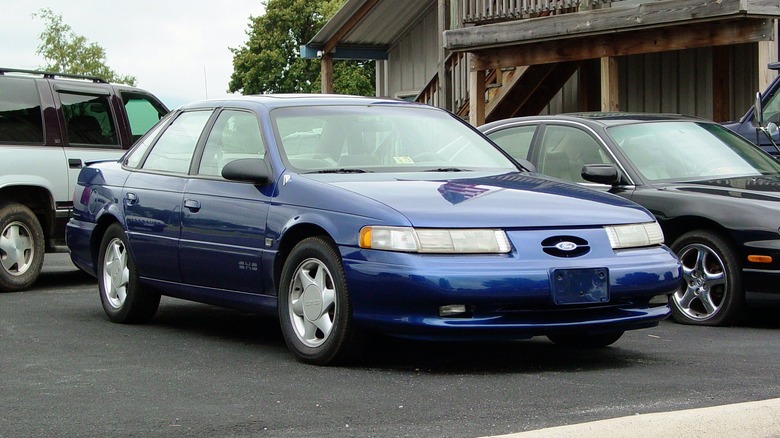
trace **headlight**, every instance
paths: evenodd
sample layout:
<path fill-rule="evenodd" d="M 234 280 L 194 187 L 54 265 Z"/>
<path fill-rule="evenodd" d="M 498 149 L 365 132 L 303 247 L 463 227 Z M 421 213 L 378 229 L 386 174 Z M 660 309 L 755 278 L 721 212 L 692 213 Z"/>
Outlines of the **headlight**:
<path fill-rule="evenodd" d="M 409 227 L 398 227 L 368 226 L 361 229 L 359 239 L 360 248 L 410 252 L 431 253 L 507 253 L 512 249 L 503 230 L 481 229 L 417 229 Z"/>
<path fill-rule="evenodd" d="M 605 227 L 612 249 L 620 249 L 649 246 L 662 244 L 664 240 L 663 232 L 657 222 L 651 222 L 647 223 L 612 226 Z"/>

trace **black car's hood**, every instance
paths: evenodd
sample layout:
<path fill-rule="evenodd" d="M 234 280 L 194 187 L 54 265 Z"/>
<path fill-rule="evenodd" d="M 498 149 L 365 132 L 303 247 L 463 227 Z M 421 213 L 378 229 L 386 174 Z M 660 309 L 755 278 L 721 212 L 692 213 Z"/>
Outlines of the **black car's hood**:
<path fill-rule="evenodd" d="M 772 175 L 768 176 L 761 176 L 739 177 L 683 182 L 673 182 L 655 185 L 660 189 L 675 190 L 683 192 L 703 194 L 713 196 L 776 202 L 780 202 L 780 175 Z"/>

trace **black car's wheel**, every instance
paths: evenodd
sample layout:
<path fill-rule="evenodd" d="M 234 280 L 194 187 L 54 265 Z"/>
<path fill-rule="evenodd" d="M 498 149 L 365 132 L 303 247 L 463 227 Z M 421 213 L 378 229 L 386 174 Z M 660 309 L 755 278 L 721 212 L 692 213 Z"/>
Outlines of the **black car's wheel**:
<path fill-rule="evenodd" d="M 613 332 L 609 333 L 590 334 L 586 333 L 559 333 L 546 335 L 549 339 L 556 344 L 569 347 L 596 348 L 600 348 L 608 346 L 612 344 L 621 338 L 624 332 Z"/>
<path fill-rule="evenodd" d="M 40 223 L 32 211 L 25 206 L 17 203 L 0 203 L 0 291 L 20 291 L 28 288 L 37 280 L 42 267 L 44 256 L 44 237 Z"/>
<path fill-rule="evenodd" d="M 281 276 L 278 301 L 280 324 L 287 346 L 299 360 L 309 363 L 321 365 L 332 364 L 349 360 L 356 349 L 357 339 L 353 325 L 350 301 L 345 278 L 339 255 L 328 238 L 321 237 L 312 237 L 303 240 L 295 246 L 285 262 Z"/>
<path fill-rule="evenodd" d="M 143 288 L 140 283 L 135 264 L 129 249 L 123 228 L 118 224 L 113 224 L 107 230 L 102 239 L 99 253 L 98 266 L 98 281 L 100 296 L 103 308 L 111 321 L 119 323 L 141 323 L 150 320 L 159 308 L 160 294 Z"/>
<path fill-rule="evenodd" d="M 678 322 L 686 324 L 715 326 L 734 323 L 741 317 L 744 306 L 744 297 L 741 284 L 740 268 L 735 251 L 725 239 L 712 231 L 698 230 L 684 234 L 671 245 L 671 249 L 678 255 L 682 263 L 684 284 L 680 291 L 670 295 L 670 305 L 673 318 Z"/>

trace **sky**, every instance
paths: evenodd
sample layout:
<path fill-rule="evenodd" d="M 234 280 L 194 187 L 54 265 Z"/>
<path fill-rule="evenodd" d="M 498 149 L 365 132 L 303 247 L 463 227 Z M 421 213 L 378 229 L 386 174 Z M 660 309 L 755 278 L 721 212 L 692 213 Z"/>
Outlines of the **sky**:
<path fill-rule="evenodd" d="M 106 64 L 118 74 L 136 76 L 137 86 L 154 94 L 171 108 L 195 100 L 227 96 L 228 83 L 233 69 L 231 48 L 238 48 L 247 42 L 251 16 L 263 16 L 264 10 L 261 0 L 39 0 L 4 0 L 0 17 L 0 67 L 13 68 L 37 69 L 45 64 L 43 58 L 35 53 L 40 43 L 39 35 L 45 28 L 44 21 L 31 15 L 43 8 L 49 8 L 56 14 L 61 14 L 63 23 L 71 26 L 73 32 L 103 47 L 106 53 Z"/>

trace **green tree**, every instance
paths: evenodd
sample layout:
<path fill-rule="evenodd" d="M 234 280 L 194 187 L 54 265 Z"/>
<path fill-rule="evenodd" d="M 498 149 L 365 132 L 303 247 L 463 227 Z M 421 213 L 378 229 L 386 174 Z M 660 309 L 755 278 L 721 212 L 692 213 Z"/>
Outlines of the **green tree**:
<path fill-rule="evenodd" d="M 305 59 L 299 57 L 299 47 L 308 42 L 345 2 L 345 0 L 268 0 L 263 3 L 265 7 L 265 15 L 250 18 L 250 28 L 247 32 L 248 41 L 240 48 L 232 48 L 234 70 L 231 77 L 228 91 L 246 94 L 275 93 L 304 93 L 319 92 L 321 88 L 319 60 Z M 334 65 L 334 91 L 341 94 L 374 95 L 374 61 L 357 61 L 335 60 Z"/>
<path fill-rule="evenodd" d="M 50 8 L 44 8 L 31 15 L 43 20 L 47 26 L 39 36 L 41 42 L 35 53 L 42 56 L 47 64 L 41 69 L 64 73 L 97 76 L 110 82 L 127 84 L 133 86 L 137 84 L 135 76 L 119 75 L 106 65 L 106 52 L 98 43 L 90 42 L 84 37 L 75 33 L 68 24 L 63 23 L 61 14 L 55 14 Z"/>

